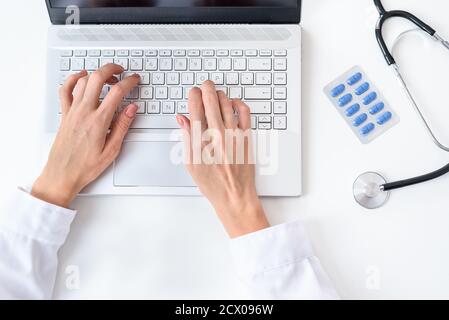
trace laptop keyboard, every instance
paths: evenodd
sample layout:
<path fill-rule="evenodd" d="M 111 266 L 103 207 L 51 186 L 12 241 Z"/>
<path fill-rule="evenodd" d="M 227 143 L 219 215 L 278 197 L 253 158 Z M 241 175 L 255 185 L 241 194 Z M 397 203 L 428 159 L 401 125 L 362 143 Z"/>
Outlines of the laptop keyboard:
<path fill-rule="evenodd" d="M 218 90 L 224 91 L 228 97 L 242 99 L 251 108 L 251 129 L 268 130 L 287 130 L 287 50 L 231 50 L 223 49 L 215 50 L 209 49 L 201 50 L 195 49 L 125 50 L 76 49 L 78 50 L 61 50 L 59 68 L 61 85 L 69 75 L 84 69 L 92 72 L 107 63 L 115 63 L 121 65 L 125 70 L 121 77 L 126 77 L 137 72 L 141 77 L 141 83 L 124 100 L 118 110 L 133 102 L 138 106 L 138 114 L 131 128 L 138 129 L 174 129 L 179 128 L 174 115 L 188 113 L 187 99 L 189 90 L 194 86 L 198 86 L 208 79 L 214 81 Z M 107 84 L 101 93 L 100 100 L 106 96 L 110 88 Z"/>

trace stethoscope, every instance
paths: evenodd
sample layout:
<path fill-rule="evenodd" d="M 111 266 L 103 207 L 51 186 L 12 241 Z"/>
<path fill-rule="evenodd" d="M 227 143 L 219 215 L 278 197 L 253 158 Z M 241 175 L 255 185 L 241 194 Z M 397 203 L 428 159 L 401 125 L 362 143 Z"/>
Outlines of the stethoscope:
<path fill-rule="evenodd" d="M 435 30 L 412 14 L 405 11 L 396 10 L 392 11 L 386 11 L 380 0 L 374 0 L 374 3 L 380 15 L 380 17 L 377 23 L 375 32 L 378 43 L 387 63 L 393 70 L 400 83 L 400 84 L 429 134 L 434 143 L 442 150 L 449 152 L 449 147 L 444 145 L 439 141 L 425 118 L 405 81 L 393 56 L 385 43 L 382 32 L 384 23 L 389 19 L 393 17 L 400 17 L 410 21 L 444 46 L 449 50 L 449 42 L 440 37 Z M 362 206 L 368 209 L 374 209 L 382 207 L 388 200 L 390 195 L 390 191 L 422 183 L 441 177 L 449 172 L 449 164 L 434 172 L 417 177 L 390 183 L 387 183 L 386 179 L 377 173 L 371 172 L 367 172 L 359 176 L 354 183 L 353 190 L 355 200 Z"/>

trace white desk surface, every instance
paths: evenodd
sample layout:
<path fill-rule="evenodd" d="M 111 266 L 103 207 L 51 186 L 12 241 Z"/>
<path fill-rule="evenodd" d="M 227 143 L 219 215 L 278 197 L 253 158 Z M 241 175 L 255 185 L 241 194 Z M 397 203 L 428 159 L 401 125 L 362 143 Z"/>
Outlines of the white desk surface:
<path fill-rule="evenodd" d="M 377 14 L 371 0 L 304 0 L 303 21 L 303 87 L 304 197 L 291 199 L 264 199 L 264 205 L 271 221 L 276 224 L 301 218 L 307 226 L 317 254 L 342 298 L 449 298 L 449 176 L 427 184 L 394 192 L 387 206 L 372 212 L 361 209 L 353 200 L 351 187 L 354 179 L 364 171 L 379 171 L 391 180 L 405 178 L 433 170 L 449 162 L 449 154 L 440 151 L 432 144 L 384 61 L 374 37 L 374 30 Z M 60 266 L 54 295 L 58 298 L 239 298 L 241 285 L 235 277 L 230 263 L 226 237 L 208 202 L 202 198 L 136 197 L 100 197 L 78 199 L 73 205 L 79 212 L 67 242 L 60 253 Z M 0 50 L 2 106 L 0 132 L 0 190 L 3 202 L 8 201 L 8 194 L 16 185 L 30 182 L 37 173 L 41 122 L 44 105 L 46 34 L 49 20 L 43 1 L 9 1 L 0 12 L 0 24 L 3 45 Z M 400 115 L 402 123 L 366 147 L 360 144 L 322 93 L 322 87 L 355 64 L 361 65 Z M 424 37 L 411 35 L 399 45 L 396 55 L 418 99 L 445 142 L 449 144 L 447 88 L 449 71 L 449 52 Z M 449 39 L 448 0 L 432 0 L 431 4 L 416 0 L 385 0 L 385 7 L 410 10 L 427 21 L 445 37 Z M 65 286 L 70 265 L 80 268 L 80 288 L 72 291 Z M 409 25 L 392 23 L 387 33 L 391 37 Z"/>

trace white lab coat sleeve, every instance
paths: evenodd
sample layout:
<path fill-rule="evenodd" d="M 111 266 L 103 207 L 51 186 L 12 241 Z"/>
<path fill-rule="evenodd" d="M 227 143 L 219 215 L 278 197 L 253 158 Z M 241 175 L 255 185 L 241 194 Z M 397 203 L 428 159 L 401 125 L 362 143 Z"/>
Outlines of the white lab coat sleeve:
<path fill-rule="evenodd" d="M 11 199 L 10 204 L 6 212 L 2 212 L 0 219 L 0 299 L 51 299 L 57 270 L 58 259 L 57 254 L 59 249 L 65 241 L 70 229 L 70 225 L 76 212 L 71 210 L 52 205 L 33 197 L 27 191 L 19 189 L 14 195 L 15 199 Z"/>
<path fill-rule="evenodd" d="M 318 259 L 314 254 L 305 230 L 300 222 L 280 225 L 230 240 L 231 252 L 237 272 L 242 281 L 247 285 L 251 298 L 260 299 L 302 299 L 306 300 L 321 299 L 338 299 L 338 295 L 322 267 Z"/>

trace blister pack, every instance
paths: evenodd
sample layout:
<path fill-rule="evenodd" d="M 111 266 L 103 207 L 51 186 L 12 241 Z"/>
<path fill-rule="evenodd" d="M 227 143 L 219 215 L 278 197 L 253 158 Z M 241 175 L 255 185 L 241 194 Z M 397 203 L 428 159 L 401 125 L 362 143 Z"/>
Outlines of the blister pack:
<path fill-rule="evenodd" d="M 346 122 L 362 143 L 367 144 L 375 139 L 392 127 L 401 121 L 398 116 L 393 110 L 381 93 L 369 79 L 366 74 L 359 66 L 355 66 L 333 81 L 324 88 L 324 92 L 329 99 Z"/>

